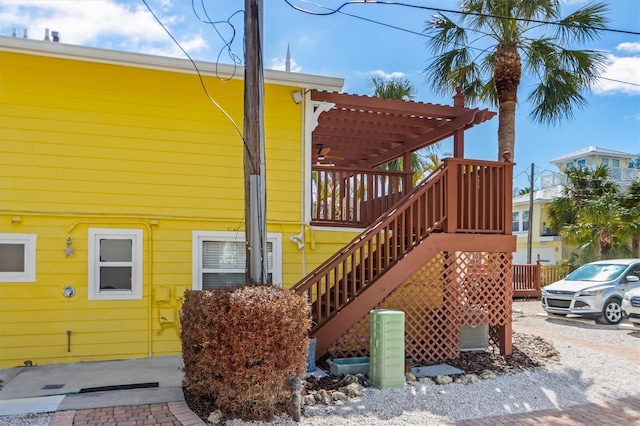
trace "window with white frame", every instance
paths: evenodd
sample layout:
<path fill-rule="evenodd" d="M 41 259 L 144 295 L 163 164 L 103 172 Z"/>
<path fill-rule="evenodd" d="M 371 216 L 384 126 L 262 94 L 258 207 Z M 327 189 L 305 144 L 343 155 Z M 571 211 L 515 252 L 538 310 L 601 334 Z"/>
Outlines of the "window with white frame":
<path fill-rule="evenodd" d="M 579 168 L 583 168 L 586 167 L 586 159 L 579 159 L 581 160 L 577 160 L 577 165 Z"/>
<path fill-rule="evenodd" d="M 36 278 L 36 234 L 24 234 L 2 233 L 0 236 L 0 282 L 35 282 Z"/>
<path fill-rule="evenodd" d="M 515 233 L 527 232 L 529 228 L 529 210 L 524 210 L 522 211 L 512 211 L 512 232 Z"/>
<path fill-rule="evenodd" d="M 246 246 L 244 233 L 207 231 L 193 231 L 193 290 L 211 289 L 244 284 L 246 267 Z M 282 285 L 282 234 L 267 233 L 267 252 L 268 282 L 275 284 Z"/>
<path fill-rule="evenodd" d="M 137 299 L 142 299 L 142 251 L 143 235 L 142 230 L 128 229 L 102 229 L 94 228 L 89 230 L 89 268 L 88 299 L 110 300 Z"/>
<path fill-rule="evenodd" d="M 601 158 L 601 164 L 604 165 L 608 166 L 609 164 L 609 158 L 608 158 L 604 157 L 606 158 Z"/>
<path fill-rule="evenodd" d="M 617 168 L 621 167 L 620 166 L 620 160 L 618 159 L 612 159 L 612 167 Z"/>

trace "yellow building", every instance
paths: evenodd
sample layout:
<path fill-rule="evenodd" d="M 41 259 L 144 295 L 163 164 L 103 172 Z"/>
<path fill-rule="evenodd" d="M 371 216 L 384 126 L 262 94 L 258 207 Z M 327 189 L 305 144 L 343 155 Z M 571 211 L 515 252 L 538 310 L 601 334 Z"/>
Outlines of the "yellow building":
<path fill-rule="evenodd" d="M 562 238 L 554 234 L 548 226 L 548 215 L 546 209 L 548 203 L 563 195 L 563 190 L 566 183 L 566 176 L 563 172 L 566 168 L 579 167 L 594 169 L 601 165 L 605 165 L 609 168 L 610 179 L 619 186 L 622 191 L 632 182 L 640 180 L 640 170 L 631 166 L 633 161 L 638 155 L 593 146 L 589 146 L 584 148 L 550 160 L 551 164 L 556 166 L 559 171 L 541 176 L 541 189 L 533 191 L 533 206 L 531 220 L 529 211 L 530 199 L 530 194 L 521 195 L 513 198 L 512 205 L 512 213 L 513 219 L 512 226 L 513 232 L 517 237 L 517 250 L 514 254 L 514 264 L 527 264 L 528 238 L 529 227 L 531 227 L 531 262 L 535 263 L 539 258 L 543 265 L 554 265 L 559 261 L 570 257 L 572 249 L 562 242 Z"/>
<path fill-rule="evenodd" d="M 39 364 L 145 357 L 180 353 L 178 312 L 184 291 L 245 280 L 243 140 L 240 135 L 243 117 L 243 69 L 218 64 L 198 63 L 198 71 L 188 60 L 112 51 L 0 36 L 0 369 L 24 364 L 26 360 Z M 308 91 L 312 89 L 339 91 L 344 81 L 338 78 L 265 70 L 265 133 L 269 274 L 272 282 L 290 287 L 355 235 L 352 229 L 315 231 L 309 226 L 310 199 L 303 189 L 310 186 L 311 120 Z"/>

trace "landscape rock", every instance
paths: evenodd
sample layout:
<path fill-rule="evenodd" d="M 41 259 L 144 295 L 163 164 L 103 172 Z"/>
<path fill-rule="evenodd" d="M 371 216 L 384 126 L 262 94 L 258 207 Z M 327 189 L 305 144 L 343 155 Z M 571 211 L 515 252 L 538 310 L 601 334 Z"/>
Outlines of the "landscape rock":
<path fill-rule="evenodd" d="M 416 376 L 412 373 L 411 372 L 407 372 L 405 375 L 405 380 L 408 382 L 413 382 L 417 380 Z"/>
<path fill-rule="evenodd" d="M 316 403 L 316 400 L 314 394 L 308 394 L 303 397 L 303 404 L 308 406 L 317 404 Z"/>
<path fill-rule="evenodd" d="M 480 374 L 480 378 L 484 380 L 493 380 L 497 377 L 495 373 L 489 370 L 485 370 Z"/>
<path fill-rule="evenodd" d="M 464 376 L 458 376 L 454 381 L 454 383 L 463 385 L 467 385 L 469 383 L 468 379 Z"/>
<path fill-rule="evenodd" d="M 453 379 L 449 376 L 444 376 L 438 375 L 435 379 L 435 383 L 442 385 L 449 384 L 453 382 Z"/>
<path fill-rule="evenodd" d="M 321 390 L 318 390 L 314 396 L 314 397 L 316 401 L 326 405 L 330 404 L 331 400 L 331 397 L 328 392 L 324 389 L 319 389 Z"/>
<path fill-rule="evenodd" d="M 351 398 L 358 397 L 362 396 L 363 392 L 362 387 L 359 383 L 352 383 L 350 384 L 342 387 L 337 390 L 341 392 Z"/>
<path fill-rule="evenodd" d="M 338 391 L 337 391 L 333 393 L 332 397 L 334 401 L 346 401 L 348 398 L 346 394 L 342 392 Z"/>
<path fill-rule="evenodd" d="M 435 383 L 432 379 L 428 377 L 424 377 L 424 378 L 419 379 L 419 382 L 428 385 L 435 385 Z"/>
<path fill-rule="evenodd" d="M 477 375 L 473 374 L 466 374 L 465 377 L 468 383 L 473 384 L 480 382 L 481 380 Z"/>
<path fill-rule="evenodd" d="M 216 411 L 210 413 L 209 417 L 207 419 L 208 422 L 213 425 L 217 425 L 222 421 L 224 417 L 220 410 L 216 410 Z"/>
<path fill-rule="evenodd" d="M 340 381 L 339 386 L 340 387 L 347 386 L 347 385 L 355 383 L 359 383 L 359 380 L 357 376 L 348 374 Z"/>

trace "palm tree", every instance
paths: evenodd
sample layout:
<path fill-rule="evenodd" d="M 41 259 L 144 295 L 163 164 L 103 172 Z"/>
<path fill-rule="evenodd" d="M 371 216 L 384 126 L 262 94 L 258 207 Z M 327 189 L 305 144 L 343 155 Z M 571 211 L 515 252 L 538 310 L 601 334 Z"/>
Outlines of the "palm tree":
<path fill-rule="evenodd" d="M 565 46 L 597 39 L 609 20 L 605 16 L 609 8 L 603 3 L 590 4 L 560 19 L 560 0 L 462 0 L 458 23 L 441 13 L 432 20 L 425 31 L 430 37 L 429 45 L 436 55 L 426 70 L 427 80 L 437 93 L 447 95 L 456 87 L 461 87 L 470 104 L 488 102 L 498 109 L 498 159 L 506 151 L 510 152 L 515 160 L 515 115 L 519 88 L 523 71 L 535 84 L 527 99 L 532 105 L 531 120 L 544 124 L 554 124 L 566 117 L 572 117 L 575 110 L 586 106 L 587 102 L 582 93 L 594 83 L 605 65 L 606 55 L 594 50 L 573 50 Z"/>
<path fill-rule="evenodd" d="M 619 191 L 619 186 L 609 179 L 609 168 L 605 165 L 601 165 L 594 169 L 583 167 L 573 167 L 564 170 L 566 178 L 566 183 L 563 196 L 555 199 L 547 206 L 547 211 L 549 215 L 549 225 L 554 232 L 559 233 L 565 226 L 575 224 L 578 219 L 578 212 L 583 206 L 584 202 L 597 199 L 606 195 L 616 195 Z"/>
<path fill-rule="evenodd" d="M 566 242 L 579 249 L 579 261 L 584 263 L 597 260 L 632 256 L 631 249 L 628 243 L 632 235 L 632 229 L 625 215 L 625 209 L 618 203 L 614 194 L 607 194 L 602 197 L 585 201 L 578 213 L 576 223 L 566 226 L 561 233 Z"/>
<path fill-rule="evenodd" d="M 372 89 L 372 95 L 376 97 L 409 101 L 414 99 L 417 92 L 416 88 L 408 79 L 398 78 L 385 78 L 379 75 L 374 75 L 370 76 L 369 85 Z M 412 159 L 411 169 L 413 173 L 412 180 L 414 186 L 429 170 L 430 164 L 428 163 L 431 152 L 425 156 L 417 152 L 412 152 Z M 390 170 L 403 171 L 403 158 L 396 158 L 379 167 L 385 170 Z"/>
<path fill-rule="evenodd" d="M 373 91 L 372 95 L 375 97 L 384 98 L 404 100 L 413 100 L 417 92 L 416 88 L 408 79 L 398 78 L 386 78 L 375 74 L 370 77 L 369 84 Z"/>
<path fill-rule="evenodd" d="M 627 189 L 621 199 L 621 205 L 626 209 L 625 216 L 631 225 L 632 256 L 636 257 L 640 257 L 640 181 L 634 181 Z"/>

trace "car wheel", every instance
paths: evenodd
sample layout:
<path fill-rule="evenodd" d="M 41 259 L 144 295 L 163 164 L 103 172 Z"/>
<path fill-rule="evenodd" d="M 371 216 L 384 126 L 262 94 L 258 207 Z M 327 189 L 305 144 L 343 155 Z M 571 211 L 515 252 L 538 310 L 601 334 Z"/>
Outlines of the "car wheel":
<path fill-rule="evenodd" d="M 602 315 L 602 319 L 604 323 L 612 325 L 618 324 L 622 319 L 622 314 L 621 301 L 616 298 L 609 298 L 606 302 L 603 308 Z"/>

